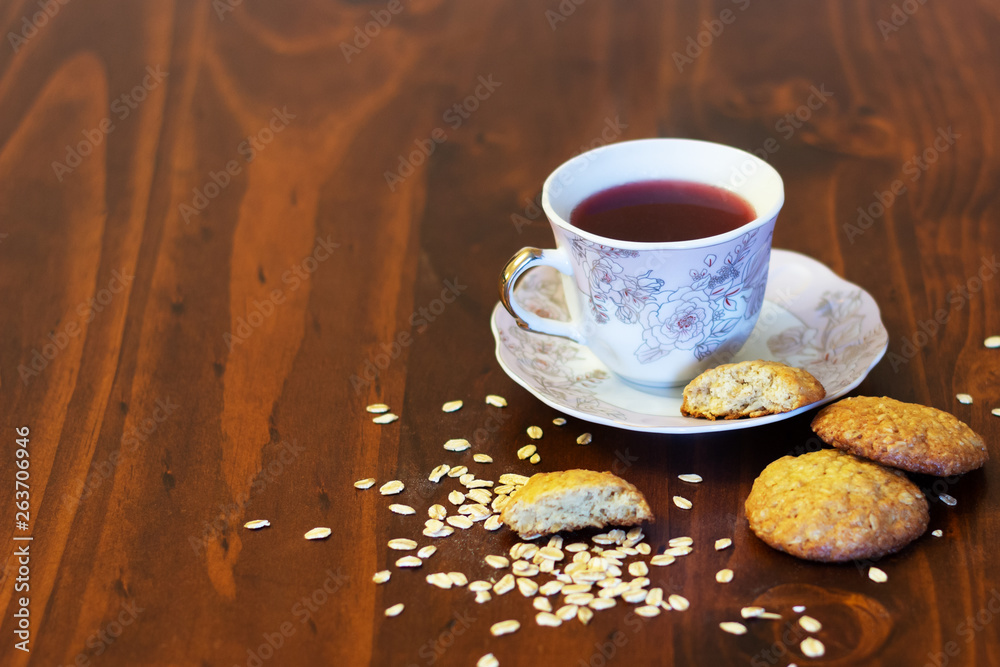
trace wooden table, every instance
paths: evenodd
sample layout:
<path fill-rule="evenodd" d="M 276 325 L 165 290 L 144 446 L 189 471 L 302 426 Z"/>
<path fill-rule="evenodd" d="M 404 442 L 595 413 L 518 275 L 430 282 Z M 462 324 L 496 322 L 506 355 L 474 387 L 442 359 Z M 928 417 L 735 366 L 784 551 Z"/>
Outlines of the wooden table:
<path fill-rule="evenodd" d="M 4 569 L 0 587 L 3 665 L 470 665 L 492 650 L 504 665 L 1000 665 L 999 489 L 996 461 L 948 486 L 958 505 L 932 503 L 931 528 L 944 531 L 880 562 L 889 582 L 875 585 L 861 568 L 807 563 L 769 549 L 750 534 L 741 509 L 754 478 L 769 461 L 809 443 L 811 413 L 763 428 L 710 436 L 649 435 L 571 421 L 562 431 L 549 425 L 557 415 L 508 378 L 495 361 L 489 322 L 500 266 L 521 245 L 551 246 L 551 233 L 532 203 L 549 171 L 586 147 L 653 135 L 701 138 L 764 152 L 785 179 L 787 197 L 773 244 L 810 255 L 870 292 L 881 306 L 895 364 L 884 358 L 856 392 L 934 405 L 957 414 L 999 451 L 1000 351 L 984 348 L 984 337 L 1000 333 L 997 283 L 1000 72 L 997 7 L 986 2 L 718 3 L 462 2 L 392 0 L 367 3 L 175 2 L 25 0 L 0 11 L 9 48 L 0 49 L 0 271 L 4 324 L 0 352 Z M 514 535 L 475 528 L 435 542 L 438 552 L 418 571 L 396 570 L 388 539 L 420 536 L 425 510 L 451 487 L 425 481 L 432 466 L 472 458 L 440 449 L 450 437 L 467 437 L 496 460 L 480 476 L 571 468 L 615 469 L 646 493 L 658 517 L 646 534 L 656 548 L 678 534 L 695 538 L 695 553 L 651 575 L 655 584 L 690 598 L 691 609 L 644 620 L 620 606 L 556 629 L 535 627 L 530 602 L 515 592 L 478 606 L 469 590 L 428 587 L 426 573 L 455 570 L 488 577 L 482 556 L 509 549 Z M 791 604 L 822 620 L 826 658 L 812 661 L 800 655 Z M 751 603 L 775 608 L 785 620 L 752 622 L 747 636 L 726 635 L 716 625 Z M 15 526 L 17 460 L 28 460 L 29 529 Z M 530 424 L 547 427 L 537 468 L 514 458 Z M 671 506 L 681 471 L 703 474 L 689 513 Z M 408 484 L 396 498 L 351 486 L 367 476 Z M 386 401 L 402 418 L 386 426 L 373 424 L 364 406 Z M 491 638 L 490 624 L 510 617 L 525 622 L 515 635 Z M 28 625 L 30 654 L 15 649 L 19 625 Z M 334 529 L 325 542 L 302 539 L 316 525 Z M 418 517 L 389 513 L 393 501 L 414 505 Z M 725 563 L 737 573 L 727 586 L 713 580 Z M 507 397 L 504 411 L 482 402 L 487 392 Z M 261 517 L 272 527 L 252 533 L 241 524 Z M 371 574 L 387 566 L 393 579 L 377 587 Z M 448 399 L 466 400 L 457 414 L 440 412 Z M 710 548 L 721 535 L 735 540 L 727 553 Z M 396 619 L 382 613 L 397 601 L 407 606 Z M 574 437 L 592 431 L 593 445 L 576 446 Z"/>

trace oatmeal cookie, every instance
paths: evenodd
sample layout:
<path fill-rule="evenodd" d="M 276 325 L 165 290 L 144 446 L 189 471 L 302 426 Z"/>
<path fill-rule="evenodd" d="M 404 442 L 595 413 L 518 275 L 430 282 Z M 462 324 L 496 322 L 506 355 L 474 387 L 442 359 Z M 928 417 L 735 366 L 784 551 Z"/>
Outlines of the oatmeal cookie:
<path fill-rule="evenodd" d="M 918 487 L 902 473 L 859 458 L 836 449 L 827 449 L 795 457 L 785 456 L 769 464 L 755 481 L 745 506 L 750 527 L 759 538 L 772 547 L 803 559 L 830 562 L 875 558 L 897 551 L 921 535 L 926 529 L 929 519 L 928 502 Z"/>
<path fill-rule="evenodd" d="M 721 365 L 703 372 L 686 386 L 683 392 L 682 415 L 714 420 L 718 418 L 733 419 L 744 417 L 754 417 L 790 411 L 820 400 L 827 394 L 820 382 L 805 370 L 774 361 L 755 360 Z"/>
<path fill-rule="evenodd" d="M 909 471 L 940 476 L 947 476 L 964 473 L 981 467 L 988 459 L 988 452 L 982 438 L 951 414 L 931 407 L 903 402 L 885 397 L 854 397 L 845 399 L 824 408 L 813 419 L 812 428 L 823 441 L 835 447 L 886 465 Z"/>
<path fill-rule="evenodd" d="M 653 520 L 653 515 L 646 500 L 636 487 L 611 473 L 576 469 L 557 472 L 534 474 L 511 498 L 501 512 L 502 522 L 523 537 L 589 527 L 602 527 L 608 525 L 632 525 Z"/>

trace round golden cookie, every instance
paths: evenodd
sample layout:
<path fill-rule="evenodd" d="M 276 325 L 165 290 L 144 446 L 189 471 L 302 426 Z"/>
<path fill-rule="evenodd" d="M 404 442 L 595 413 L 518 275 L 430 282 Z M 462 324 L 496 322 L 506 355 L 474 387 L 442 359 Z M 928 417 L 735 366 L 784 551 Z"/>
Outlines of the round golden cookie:
<path fill-rule="evenodd" d="M 931 407 L 902 402 L 886 397 L 852 397 L 823 408 L 812 421 L 812 428 L 823 441 L 835 447 L 890 466 L 913 472 L 944 476 L 964 473 L 981 467 L 989 458 L 987 449 L 981 437 L 951 414 Z"/>
<path fill-rule="evenodd" d="M 902 473 L 856 457 L 836 449 L 826 449 L 796 457 L 785 456 L 769 464 L 755 481 L 745 505 L 747 518 L 754 533 L 769 546 L 803 559 L 831 562 L 873 558 L 897 551 L 921 535 L 926 529 L 929 519 L 929 505 L 919 488 Z"/>

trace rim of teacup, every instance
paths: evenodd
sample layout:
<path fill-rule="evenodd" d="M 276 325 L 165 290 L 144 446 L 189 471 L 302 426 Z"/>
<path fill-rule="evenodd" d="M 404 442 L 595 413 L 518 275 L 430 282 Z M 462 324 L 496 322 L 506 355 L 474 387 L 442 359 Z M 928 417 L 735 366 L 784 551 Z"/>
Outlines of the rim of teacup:
<path fill-rule="evenodd" d="M 676 250 L 707 247 L 735 239 L 758 227 L 765 225 L 776 218 L 784 202 L 783 182 L 779 173 L 770 164 L 749 152 L 728 145 L 696 139 L 676 138 L 644 138 L 613 143 L 584 152 L 564 162 L 552 172 L 544 182 L 542 190 L 542 208 L 551 223 L 567 231 L 594 242 L 614 248 L 637 250 Z M 693 150 L 704 150 L 709 147 L 714 151 L 722 150 L 732 154 L 735 159 L 724 167 L 740 171 L 739 165 L 752 164 L 756 167 L 752 173 L 743 176 L 756 175 L 757 170 L 762 170 L 770 182 L 765 184 L 769 189 L 763 196 L 752 201 L 744 193 L 720 183 L 705 183 L 717 187 L 722 187 L 741 196 L 753 206 L 757 215 L 754 219 L 739 227 L 726 233 L 683 241 L 663 242 L 645 242 L 620 240 L 595 234 L 578 228 L 556 212 L 552 204 L 551 191 L 553 186 L 566 171 L 599 158 L 602 153 L 635 150 L 639 144 L 659 144 L 664 146 L 687 147 Z M 573 204 L 570 211 L 590 196 L 602 190 L 638 180 L 631 179 L 607 185 L 589 192 Z M 689 179 L 694 182 L 706 182 L 702 179 Z M 757 204 L 760 200 L 764 201 L 763 206 Z"/>

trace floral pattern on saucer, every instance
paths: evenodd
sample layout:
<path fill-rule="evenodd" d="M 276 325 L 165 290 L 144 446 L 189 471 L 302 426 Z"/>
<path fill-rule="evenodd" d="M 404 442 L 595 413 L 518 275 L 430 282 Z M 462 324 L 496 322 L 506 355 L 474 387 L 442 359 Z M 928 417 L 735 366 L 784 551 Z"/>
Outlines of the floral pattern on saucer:
<path fill-rule="evenodd" d="M 819 262 L 790 251 L 772 250 L 770 266 L 771 280 L 756 306 L 761 312 L 758 325 L 735 360 L 767 358 L 808 369 L 828 390 L 823 403 L 834 401 L 858 385 L 883 355 L 889 341 L 876 304 L 868 293 L 839 277 Z M 636 390 L 609 372 L 585 346 L 563 339 L 521 330 L 499 303 L 492 314 L 497 358 L 508 375 L 548 405 L 585 420 L 634 430 L 669 433 L 699 432 L 745 428 L 778 421 L 818 406 L 812 405 L 791 412 L 752 419 L 708 421 L 680 416 L 680 389 L 670 390 L 663 397 Z M 522 305 L 541 316 L 564 321 L 570 320 L 559 275 L 553 269 L 541 268 L 529 272 L 516 287 L 515 297 Z M 705 308 L 691 299 L 678 299 L 684 307 Z M 758 258 L 746 258 L 744 265 L 751 268 Z"/>

